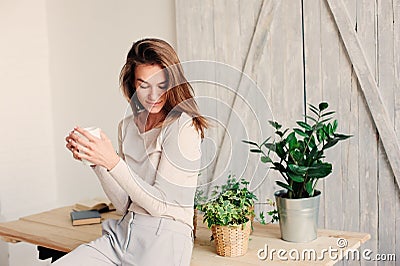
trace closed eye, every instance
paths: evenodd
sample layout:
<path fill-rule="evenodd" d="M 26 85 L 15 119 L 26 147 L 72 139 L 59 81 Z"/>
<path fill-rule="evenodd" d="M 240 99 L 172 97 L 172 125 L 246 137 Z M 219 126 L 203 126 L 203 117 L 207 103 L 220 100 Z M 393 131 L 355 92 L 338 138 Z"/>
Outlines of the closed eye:
<path fill-rule="evenodd" d="M 137 79 L 137 80 L 140 84 L 139 83 L 139 87 L 145 89 L 150 88 L 150 84 L 146 81 L 140 78 Z"/>
<path fill-rule="evenodd" d="M 140 88 L 146 89 L 151 87 L 150 86 L 144 83 L 143 82 L 140 86 Z"/>

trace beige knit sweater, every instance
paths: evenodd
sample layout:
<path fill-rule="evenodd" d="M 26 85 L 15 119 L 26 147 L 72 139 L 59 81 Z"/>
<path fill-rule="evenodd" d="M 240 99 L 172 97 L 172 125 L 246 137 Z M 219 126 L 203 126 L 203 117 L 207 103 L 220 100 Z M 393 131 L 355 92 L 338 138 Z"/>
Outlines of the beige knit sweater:
<path fill-rule="evenodd" d="M 108 172 L 104 167 L 98 166 L 93 167 L 106 194 L 118 211 L 122 214 L 129 210 L 137 213 L 159 217 L 167 217 L 181 221 L 193 228 L 193 209 L 194 197 L 200 165 L 201 153 L 200 147 L 201 137 L 192 124 L 192 118 L 184 112 L 180 117 L 170 124 L 162 128 L 154 128 L 141 134 L 131 115 L 120 121 L 118 131 L 119 154 L 121 158 L 116 166 Z"/>

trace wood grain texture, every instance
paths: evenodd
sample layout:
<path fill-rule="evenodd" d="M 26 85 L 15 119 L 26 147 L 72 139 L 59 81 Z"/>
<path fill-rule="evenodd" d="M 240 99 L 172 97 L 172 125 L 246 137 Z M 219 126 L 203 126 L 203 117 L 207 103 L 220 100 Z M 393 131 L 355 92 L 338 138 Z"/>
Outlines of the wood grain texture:
<path fill-rule="evenodd" d="M 267 64 L 263 61 L 269 55 L 270 39 L 267 37 L 264 47 L 261 47 L 257 63 L 252 66 L 260 71 L 243 72 L 256 82 L 253 87 L 260 93 L 264 95 L 264 99 L 258 99 L 255 93 L 250 93 L 247 98 L 252 98 L 251 105 L 255 114 L 247 117 L 243 122 L 245 126 L 244 138 L 250 138 L 250 130 L 259 133 L 251 135 L 257 140 L 261 140 L 264 136 L 260 131 L 268 127 L 264 120 L 262 110 L 270 110 L 269 105 L 270 99 L 268 94 L 270 86 L 270 76 L 271 72 Z M 248 154 L 249 146 L 242 143 L 243 148 L 242 157 L 246 164 L 243 174 L 250 182 L 249 189 L 256 194 L 260 202 L 265 202 L 266 195 L 272 195 L 273 191 L 270 185 L 273 181 L 269 180 L 265 170 L 267 165 L 262 164 L 258 158 L 254 159 L 256 154 Z M 242 57 L 242 68 L 250 50 L 255 27 L 259 18 L 261 7 L 264 1 L 260 0 L 253 0 L 249 1 L 239 1 L 240 27 L 240 53 Z M 256 218 L 262 210 L 264 212 L 268 211 L 263 204 L 257 204 L 255 207 Z"/>
<path fill-rule="evenodd" d="M 290 128 L 296 125 L 296 120 L 301 120 L 304 113 L 303 106 L 303 94 L 304 90 L 303 85 L 302 48 L 301 6 L 301 1 L 282 1 L 276 11 L 274 24 L 270 31 L 270 38 L 269 62 L 264 62 L 270 65 L 271 72 L 269 77 L 271 77 L 269 90 L 270 100 L 270 106 L 272 111 L 273 119 L 283 125 L 283 128 Z M 277 171 L 269 171 L 268 178 L 272 183 L 268 197 L 273 197 L 273 190 L 277 190 L 282 188 L 275 184 L 275 180 L 283 181 L 283 179 Z M 279 141 L 279 136 L 272 134 L 268 135 Z M 288 51 L 293 48 L 292 44 L 297 47 L 291 51 Z M 286 18 L 293 17 L 290 21 Z"/>
<path fill-rule="evenodd" d="M 341 76 L 340 61 L 340 41 L 338 37 L 338 32 L 334 21 L 326 3 L 325 2 L 321 4 L 321 25 L 324 25 L 323 30 L 321 32 L 321 67 L 322 79 L 323 99 L 330 103 L 330 109 L 337 111 L 341 102 L 340 95 L 340 80 Z M 332 174 L 323 180 L 324 184 L 324 189 L 323 194 L 325 202 L 325 227 L 328 228 L 343 229 L 343 215 L 334 215 L 333 210 L 337 208 L 339 209 L 343 209 L 344 205 L 342 197 L 342 183 L 341 160 L 340 153 L 335 149 L 326 150 L 326 160 L 332 162 L 333 167 Z M 339 118 L 338 114 L 335 118 Z"/>
<path fill-rule="evenodd" d="M 218 148 L 215 163 L 211 172 L 212 177 L 220 184 L 225 182 L 229 173 L 240 175 L 236 170 L 236 165 L 234 165 L 233 160 L 237 161 L 237 165 L 243 162 L 235 155 L 235 146 L 232 145 L 232 140 L 236 136 L 229 124 L 232 114 L 235 110 L 234 104 L 240 76 L 236 75 L 231 77 L 230 87 L 222 86 L 216 87 L 216 99 L 220 102 L 217 107 L 217 120 L 221 126 L 216 139 L 216 144 Z M 243 63 L 238 44 L 241 38 L 240 34 L 239 5 L 238 1 L 221 0 L 223 1 L 215 1 L 213 6 L 214 18 L 214 26 L 215 30 L 214 35 L 215 60 L 231 66 L 234 68 L 240 69 Z M 222 69 L 217 69 L 216 74 L 218 80 L 225 80 L 227 73 Z M 236 121 L 237 125 L 237 134 L 240 134 L 242 127 L 240 122 Z M 254 28 L 249 28 L 250 32 L 254 32 Z M 229 34 L 222 34 L 225 32 L 229 32 Z"/>
<path fill-rule="evenodd" d="M 343 230 L 355 231 L 360 229 L 360 194 L 363 193 L 360 188 L 360 183 L 365 181 L 359 176 L 359 155 L 358 144 L 360 140 L 359 127 L 358 121 L 359 117 L 358 108 L 358 95 L 359 95 L 357 78 L 343 43 L 338 35 L 340 42 L 340 68 L 340 90 L 339 92 L 341 101 L 338 106 L 337 112 L 337 116 L 339 123 L 339 131 L 353 135 L 353 137 L 345 141 L 340 144 L 340 150 L 342 161 L 340 166 L 341 170 L 342 186 L 342 200 L 345 207 L 343 210 Z M 357 8 L 356 1 L 348 0 L 343 2 L 349 13 L 352 27 L 356 28 Z M 350 265 L 360 265 L 360 262 L 353 261 Z"/>
<path fill-rule="evenodd" d="M 310 1 L 303 1 L 304 5 L 303 7 L 304 25 L 305 53 L 305 82 L 306 106 L 306 114 L 311 116 L 314 114 L 308 110 L 308 104 L 312 104 L 314 105 L 320 103 L 323 99 L 322 70 L 322 55 L 321 32 L 324 28 L 322 25 L 325 18 L 322 18 L 321 9 L 322 2 L 319 0 L 312 0 Z M 324 193 L 320 200 L 319 224 L 321 227 L 325 227 L 325 198 Z M 324 192 L 324 180 L 317 183 L 316 189 Z"/>
<path fill-rule="evenodd" d="M 378 130 L 390 164 L 393 172 L 396 178 L 397 183 L 400 184 L 400 147 L 386 108 L 385 106 L 374 78 L 374 75 L 365 56 L 365 52 L 360 40 L 351 25 L 348 13 L 341 0 L 339 1 L 327 0 L 334 17 L 342 38 L 346 47 L 348 54 L 351 59 L 360 84 L 360 86 L 367 103 L 375 124 Z"/>
<path fill-rule="evenodd" d="M 203 1 L 181 0 L 176 0 L 176 15 L 176 19 L 178 42 L 178 54 L 181 60 L 185 62 L 195 60 L 215 60 L 215 36 L 214 13 L 213 9 L 214 1 L 210 0 Z M 199 106 L 201 113 L 209 119 L 211 126 L 206 132 L 205 140 L 202 146 L 202 165 L 211 164 L 211 167 L 202 170 L 198 183 L 204 191 L 209 187 L 209 183 L 213 180 L 211 169 L 215 161 L 215 152 L 217 148 L 214 142 L 219 139 L 222 133 L 220 127 L 216 126 L 213 119 L 218 116 L 217 103 L 213 100 L 207 99 L 217 99 L 217 92 L 218 86 L 213 84 L 200 82 L 191 83 L 194 90 Z"/>
<path fill-rule="evenodd" d="M 253 100 L 252 94 L 257 95 L 254 87 L 250 79 L 246 75 L 253 69 L 258 66 L 259 60 L 264 50 L 266 42 L 268 38 L 271 26 L 275 16 L 275 11 L 278 5 L 279 1 L 263 1 L 251 39 L 248 50 L 246 51 L 245 61 L 241 63 L 241 74 L 236 85 L 231 92 L 231 97 L 224 95 L 225 98 L 231 99 L 230 111 L 224 124 L 227 129 L 221 137 L 221 139 L 215 165 L 213 171 L 214 175 L 217 173 L 223 173 L 226 166 L 223 159 L 229 155 L 229 148 L 232 142 L 237 143 L 246 136 L 241 127 L 245 125 L 244 129 L 254 127 L 258 121 L 251 118 L 249 109 L 255 106 L 246 102 Z M 241 154 L 246 155 L 249 147 L 233 145 L 237 150 L 233 152 L 233 159 L 230 163 L 231 169 L 227 168 L 226 173 L 230 170 L 239 175 L 242 174 L 241 170 L 247 166 L 242 167 L 243 156 L 235 156 Z M 234 56 L 233 59 L 230 51 L 228 54 L 229 60 L 223 62 L 232 62 L 231 65 L 236 66 L 236 60 Z M 251 130 L 246 133 L 250 139 L 255 139 L 256 135 L 256 131 Z M 221 30 L 217 32 L 223 32 Z"/>
<path fill-rule="evenodd" d="M 380 95 L 388 113 L 387 113 L 390 123 L 390 127 L 394 129 L 394 111 L 395 107 L 394 86 L 394 67 L 393 18 L 393 10 L 392 1 L 383 1 L 377 1 L 377 30 L 378 42 L 377 57 L 378 75 L 377 81 Z M 393 233 L 393 228 L 395 228 L 396 221 L 395 202 L 399 199 L 398 194 L 398 187 L 393 176 L 384 148 L 380 141 L 378 148 L 379 163 L 378 182 L 379 208 L 379 239 L 384 239 L 385 241 L 378 241 L 378 251 L 386 253 L 395 253 L 396 237 Z"/>
<path fill-rule="evenodd" d="M 315 249 L 317 253 L 325 247 L 331 246 L 333 248 L 337 247 L 337 239 L 342 238 L 347 239 L 349 248 L 359 248 L 361 244 L 367 242 L 370 238 L 369 234 L 323 229 L 318 230 L 318 239 L 312 242 L 299 244 L 287 242 L 280 239 L 280 235 L 279 226 L 276 224 L 262 225 L 258 223 L 254 223 L 254 231 L 250 237 L 249 250 L 245 256 L 234 258 L 225 258 L 215 255 L 215 248 L 209 240 L 211 233 L 210 229 L 206 228 L 206 225 L 200 222 L 202 220 L 201 215 L 198 217 L 199 225 L 199 236 L 195 242 L 195 246 L 192 258 L 192 265 L 203 265 L 206 260 L 209 265 L 262 265 L 266 264 L 271 265 L 314 265 L 333 265 L 339 260 L 331 261 L 326 258 L 321 261 L 310 261 L 306 260 L 293 262 L 293 260 L 282 261 L 277 258 L 275 253 L 274 260 L 269 259 L 263 260 L 259 260 L 256 255 L 259 249 L 265 248 L 267 244 L 269 252 L 273 249 L 277 250 L 282 249 L 287 251 L 295 249 L 301 252 L 306 249 Z"/>
<path fill-rule="evenodd" d="M 400 143 L 400 21 L 400 0 L 393 0 L 393 12 L 394 20 L 393 27 L 394 27 L 393 31 L 394 37 L 393 36 L 394 52 L 394 62 L 395 82 L 394 86 L 395 100 L 395 130 L 397 135 L 397 139 Z M 396 237 L 395 254 L 400 254 L 400 195 L 400 191 L 397 189 L 397 199 L 395 204 L 396 208 L 395 210 L 396 216 L 396 223 L 395 232 Z"/>
<path fill-rule="evenodd" d="M 358 145 L 359 155 L 358 159 L 359 163 L 360 187 L 360 230 L 367 230 L 371 235 L 371 240 L 366 244 L 366 248 L 373 250 L 377 250 L 378 246 L 378 219 L 379 215 L 378 208 L 378 201 L 379 201 L 377 188 L 378 156 L 377 152 L 378 148 L 378 138 L 375 126 L 364 97 L 361 91 L 359 82 L 357 77 L 358 99 L 358 107 L 359 141 Z M 376 73 L 376 36 L 375 3 L 367 0 L 357 1 L 357 19 L 356 23 L 357 27 L 357 33 L 361 41 L 366 52 L 366 57 L 369 63 L 373 73 Z M 368 264 L 376 265 L 376 262 L 368 262 Z M 361 265 L 367 264 L 365 261 L 361 261 Z"/>
<path fill-rule="evenodd" d="M 333 248 L 337 247 L 337 239 L 342 238 L 347 240 L 348 245 L 346 249 L 354 248 L 358 248 L 370 238 L 369 234 L 365 233 L 328 230 L 322 229 L 318 231 L 318 236 L 317 240 L 307 243 L 303 243 L 299 244 L 287 242 L 280 239 L 279 225 L 262 225 L 258 223 L 254 223 L 254 230 L 249 243 L 249 250 L 244 256 L 233 258 L 221 257 L 216 255 L 214 243 L 210 241 L 211 231 L 202 223 L 203 217 L 199 214 L 198 219 L 197 236 L 194 243 L 191 265 L 258 265 L 266 263 L 269 265 L 310 265 L 310 260 L 296 261 L 291 260 L 285 261 L 281 261 L 276 255 L 272 261 L 268 258 L 264 261 L 258 259 L 257 254 L 258 250 L 265 248 L 266 244 L 269 250 L 274 249 L 284 249 L 288 251 L 292 249 L 297 249 L 300 253 L 305 249 L 315 249 L 316 254 L 320 254 L 322 249 L 331 247 Z M 4 223 L 0 223 L 0 236 L 7 238 L 12 241 L 22 241 L 66 252 L 69 252 L 81 244 L 89 242 L 101 236 L 101 231 L 94 234 L 90 232 L 92 228 L 101 226 L 99 225 L 72 226 L 69 219 L 67 217 L 73 206 L 48 211 L 42 214 L 38 214 L 15 221 Z M 322 260 L 317 261 L 319 265 L 333 265 L 335 261 L 330 260 L 328 255 Z M 120 217 L 112 214 L 107 216 L 116 220 Z M 43 222 L 37 221 L 41 216 Z"/>
<path fill-rule="evenodd" d="M 320 225 L 337 229 L 366 231 L 372 234 L 372 239 L 364 246 L 376 252 L 390 248 L 400 255 L 400 202 L 398 184 L 392 171 L 400 137 L 400 0 L 338 0 L 311 0 L 303 1 L 303 14 L 297 15 L 302 1 L 294 1 L 289 4 L 281 0 L 274 13 L 274 21 L 268 29 L 266 41 L 256 42 L 261 46 L 252 46 L 257 52 L 250 52 L 253 35 L 260 29 L 255 23 L 265 1 L 252 1 L 246 2 L 235 0 L 231 6 L 213 23 L 220 23 L 219 29 L 212 34 L 224 43 L 238 33 L 237 29 L 230 29 L 228 24 L 235 19 L 239 21 L 239 38 L 236 45 L 230 45 L 232 56 L 231 60 L 228 52 L 222 49 L 220 57 L 230 64 L 242 63 L 241 68 L 255 80 L 268 100 L 275 119 L 290 127 L 302 116 L 304 103 L 316 103 L 326 99 L 337 112 L 336 118 L 340 121 L 338 131 L 354 135 L 351 139 L 344 141 L 327 154 L 327 159 L 334 162 L 334 174 L 317 186 L 328 192 L 321 200 Z M 279 189 L 273 182 L 280 177 L 274 173 L 269 173 L 267 178 L 256 191 L 261 203 L 267 198 L 271 198 L 274 190 Z M 209 23 L 201 19 L 206 10 L 214 7 L 215 2 L 196 2 L 199 13 L 191 12 L 191 19 L 203 25 Z M 331 4 L 341 6 L 338 14 L 348 35 L 343 34 L 329 8 Z M 301 15 L 304 20 L 304 57 L 305 81 L 301 77 L 303 67 L 301 45 Z M 301 97 L 298 89 L 304 82 L 306 86 L 305 102 L 297 100 Z M 250 155 L 249 169 L 256 167 L 259 161 L 259 157 Z M 246 126 L 251 130 L 256 130 L 257 124 L 252 121 L 246 121 Z M 200 53 L 187 46 L 185 53 L 194 55 Z M 215 39 L 210 38 L 208 47 L 216 45 Z M 391 167 L 387 162 L 386 153 L 391 157 Z M 385 146 L 378 146 L 381 138 Z M 188 35 L 197 35 L 196 31 L 192 31 Z M 383 127 L 389 134 L 381 133 Z M 241 106 L 244 102 L 239 102 L 236 107 Z M 252 120 L 246 113 L 246 119 Z M 368 261 L 368 265 L 377 265 Z M 231 25 L 238 25 L 235 20 Z M 351 40 L 350 47 L 346 40 Z M 238 13 L 240 19 L 234 18 Z M 251 64 L 245 65 L 247 59 Z M 238 52 L 240 59 L 234 54 Z M 217 4 L 220 9 L 223 4 Z M 194 8 L 185 5 L 190 10 Z M 257 105 L 256 110 L 262 109 Z M 355 262 L 351 265 L 360 265 Z"/>
<path fill-rule="evenodd" d="M 13 240 L 26 242 L 65 252 L 68 252 L 82 243 L 86 243 L 88 239 L 94 240 L 101 235 L 101 224 L 76 226 L 72 225 L 69 214 L 72 210 L 72 206 L 48 211 L 38 214 L 28 216 L 12 222 L 2 223 L 0 227 L 0 235 Z M 113 213 L 102 213 L 102 219 L 115 218 L 113 219 L 120 217 Z"/>

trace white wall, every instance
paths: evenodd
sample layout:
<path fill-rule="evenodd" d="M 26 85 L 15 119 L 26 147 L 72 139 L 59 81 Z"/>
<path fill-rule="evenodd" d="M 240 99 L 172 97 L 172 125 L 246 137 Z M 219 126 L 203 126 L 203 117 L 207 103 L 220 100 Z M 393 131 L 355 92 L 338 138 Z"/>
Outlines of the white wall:
<path fill-rule="evenodd" d="M 0 4 L 0 86 L 1 90 L 0 105 L 0 119 L 1 123 L 0 138 L 0 171 L 1 175 L 0 196 L 0 221 L 12 220 L 22 216 L 45 210 L 56 206 L 56 179 L 53 118 L 49 71 L 49 50 L 45 6 L 45 0 L 32 1 L 28 0 L 3 0 Z M 35 247 L 26 244 L 10 245 L 2 243 L 0 247 L 0 265 L 8 265 L 8 256 L 15 258 L 19 257 L 22 266 L 21 250 L 34 261 Z M 30 265 L 36 265 L 33 261 Z"/>
<path fill-rule="evenodd" d="M 55 132 L 56 168 L 58 180 L 58 198 L 62 204 L 70 204 L 83 197 L 89 197 L 101 193 L 101 189 L 92 170 L 73 160 L 65 148 L 64 138 L 75 125 L 86 126 L 99 126 L 111 138 L 116 148 L 117 132 L 117 124 L 126 111 L 127 103 L 120 92 L 118 81 L 120 71 L 132 42 L 141 38 L 151 36 L 163 38 L 174 45 L 176 41 L 174 0 L 162 1 L 134 1 L 130 0 L 120 1 L 94 0 L 55 0 L 47 1 L 50 50 L 50 68 L 51 84 L 53 95 L 53 107 Z"/>
<path fill-rule="evenodd" d="M 12 220 L 22 216 L 71 203 L 79 199 L 100 195 L 102 191 L 94 174 L 86 167 L 72 158 L 65 148 L 64 138 L 74 125 L 101 127 L 112 140 L 116 148 L 117 122 L 123 116 L 127 106 L 119 90 L 118 81 L 119 72 L 132 42 L 144 37 L 160 37 L 176 46 L 175 19 L 174 0 L 161 1 L 155 0 L 142 1 L 136 0 L 113 1 L 99 0 L 1 0 L 0 5 L 0 86 L 2 94 L 0 101 L 0 118 L 2 122 L 0 133 L 0 221 Z M 0 265 L 45 265 L 49 262 L 34 262 L 37 255 L 35 246 L 26 244 L 8 244 L 0 243 Z"/>

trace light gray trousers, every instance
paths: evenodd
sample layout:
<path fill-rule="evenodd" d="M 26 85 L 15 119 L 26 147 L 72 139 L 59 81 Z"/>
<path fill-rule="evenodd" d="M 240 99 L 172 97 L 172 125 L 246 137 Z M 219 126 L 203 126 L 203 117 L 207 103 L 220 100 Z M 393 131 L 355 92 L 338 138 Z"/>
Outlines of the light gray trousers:
<path fill-rule="evenodd" d="M 121 265 L 128 266 L 156 266 L 160 265 L 183 266 L 189 266 L 193 247 L 193 242 L 192 229 L 187 225 L 181 222 L 166 218 L 161 218 L 138 214 L 129 211 L 118 221 L 109 219 L 103 222 L 103 236 L 89 243 L 81 245 L 52 264 L 58 266 L 72 265 L 76 266 L 80 265 L 85 266 Z"/>

